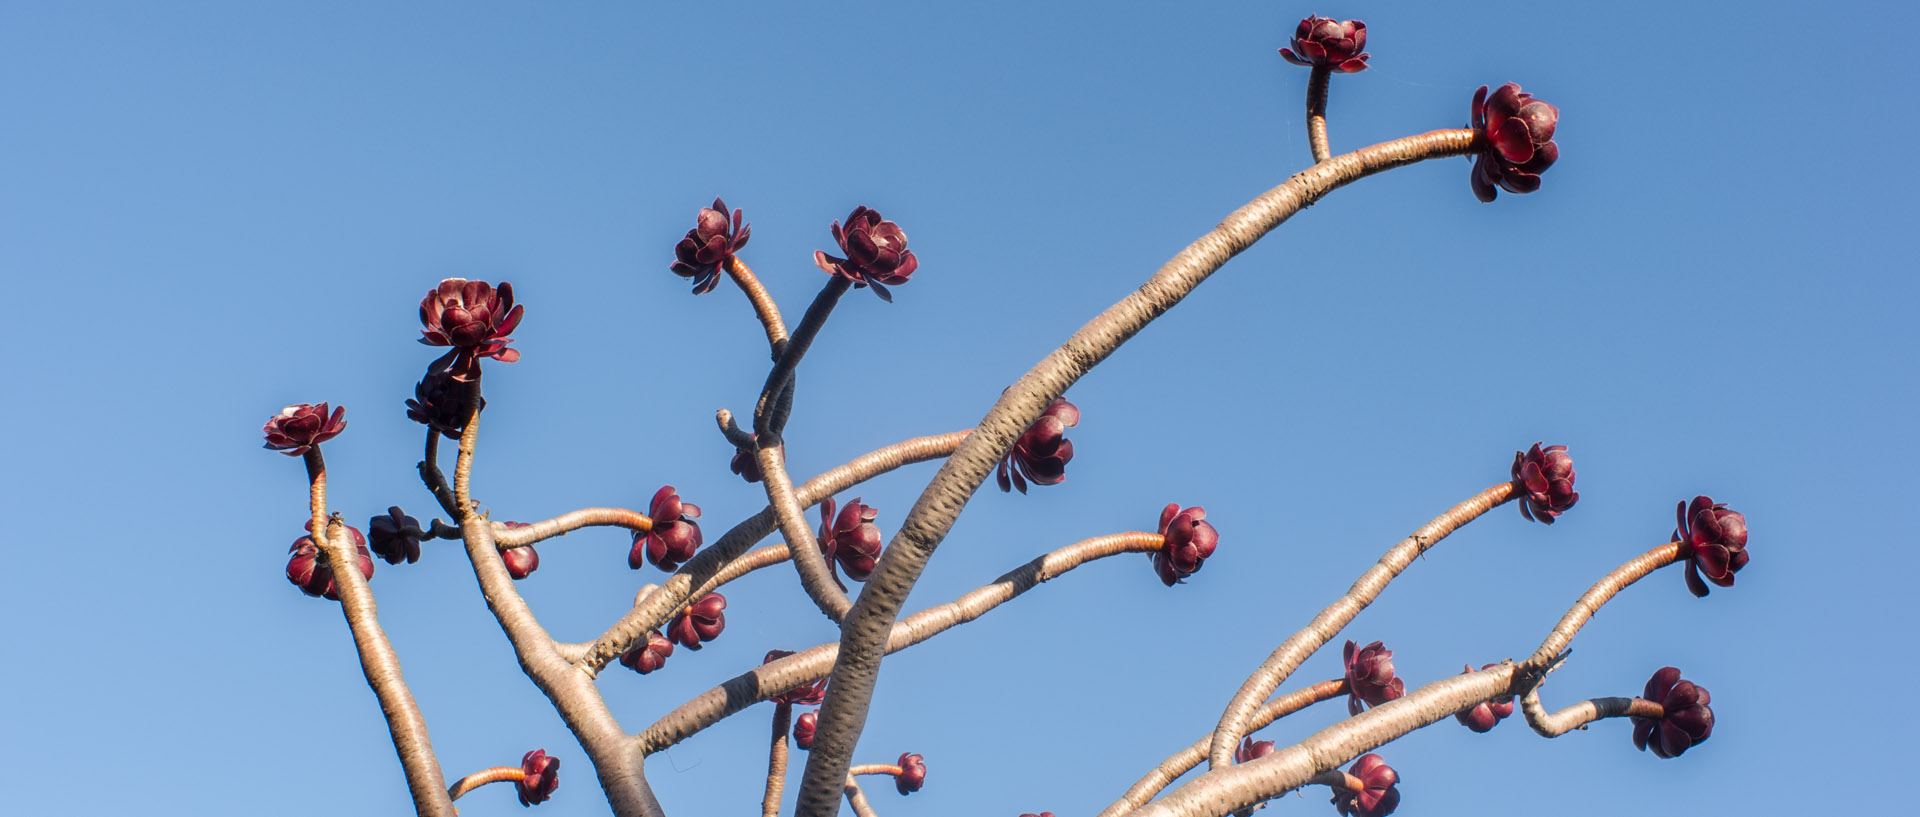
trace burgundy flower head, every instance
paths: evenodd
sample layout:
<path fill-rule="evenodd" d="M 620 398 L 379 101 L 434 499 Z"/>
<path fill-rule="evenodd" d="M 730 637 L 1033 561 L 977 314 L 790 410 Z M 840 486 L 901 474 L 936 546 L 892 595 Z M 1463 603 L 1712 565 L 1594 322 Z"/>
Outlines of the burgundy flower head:
<path fill-rule="evenodd" d="M 1540 175 L 1558 159 L 1558 148 L 1553 138 L 1558 116 L 1557 107 L 1520 91 L 1519 84 L 1507 83 L 1489 95 L 1487 86 L 1482 86 L 1475 94 L 1471 109 L 1471 127 L 1486 134 L 1487 146 L 1478 156 L 1470 177 L 1470 187 L 1481 202 L 1493 202 L 1497 195 L 1495 186 L 1516 194 L 1532 193 L 1541 187 Z"/>
<path fill-rule="evenodd" d="M 1055 817 L 1054 812 L 1043 812 L 1039 814 L 1024 813 L 1019 817 Z"/>
<path fill-rule="evenodd" d="M 301 404 L 288 406 L 264 424 L 265 448 L 280 451 L 290 456 L 303 455 L 309 448 L 336 437 L 345 427 L 344 407 L 335 408 L 329 417 L 329 403 Z"/>
<path fill-rule="evenodd" d="M 853 581 L 865 582 L 870 576 L 883 549 L 882 537 L 874 521 L 877 517 L 877 509 L 864 505 L 858 497 L 835 514 L 836 502 L 831 496 L 820 503 L 822 526 L 819 533 L 819 545 L 831 568 L 836 562 Z M 834 580 L 845 590 L 845 586 L 839 580 L 837 571 L 833 571 Z"/>
<path fill-rule="evenodd" d="M 1297 65 L 1313 67 L 1325 67 L 1337 72 L 1352 73 L 1365 69 L 1370 54 L 1362 53 L 1366 44 L 1366 27 L 1364 22 L 1355 20 L 1339 21 L 1324 17 L 1310 16 L 1300 22 L 1291 43 L 1293 49 L 1281 48 L 1278 52 L 1288 61 Z"/>
<path fill-rule="evenodd" d="M 551 797 L 559 784 L 557 773 L 560 762 L 558 758 L 550 757 L 541 749 L 528 752 L 523 758 L 522 767 L 523 779 L 515 784 L 519 799 L 523 806 L 531 806 L 545 801 Z"/>
<path fill-rule="evenodd" d="M 369 524 L 371 551 L 390 564 L 409 563 L 417 562 L 421 553 L 421 541 L 426 535 L 414 518 L 404 514 L 399 506 L 392 506 L 385 515 L 373 517 Z"/>
<path fill-rule="evenodd" d="M 1487 701 L 1455 714 L 1456 719 L 1472 731 L 1478 733 L 1488 732 L 1500 721 L 1512 715 L 1515 705 L 1510 698 L 1503 703 L 1495 701 Z M 1498 666 L 1495 662 L 1483 665 L 1482 670 Z M 1470 666 L 1463 666 L 1463 674 L 1469 674 L 1473 671 Z"/>
<path fill-rule="evenodd" d="M 701 530 L 696 520 L 702 513 L 697 505 L 683 501 L 670 484 L 657 491 L 649 506 L 649 516 L 652 522 L 651 530 L 645 533 L 635 532 L 629 556 L 630 568 L 639 569 L 643 563 L 652 564 L 665 572 L 672 573 L 684 562 L 691 559 L 703 542 Z"/>
<path fill-rule="evenodd" d="M 674 651 L 674 644 L 656 630 L 648 633 L 646 643 L 623 654 L 619 660 L 621 664 L 641 674 L 648 674 L 661 668 Z"/>
<path fill-rule="evenodd" d="M 1217 530 L 1205 520 L 1205 511 L 1199 505 L 1182 510 L 1177 503 L 1170 503 L 1163 510 L 1157 532 L 1164 537 L 1162 548 L 1152 554 L 1152 562 L 1157 575 L 1165 585 L 1171 587 L 1199 570 L 1217 546 Z"/>
<path fill-rule="evenodd" d="M 421 343 L 430 346 L 450 346 L 454 349 L 429 366 L 429 372 L 446 369 L 456 381 L 471 381 L 479 372 L 479 359 L 490 358 L 509 364 L 519 359 L 519 352 L 506 346 L 514 340 L 509 336 L 523 318 L 524 306 L 515 306 L 510 283 L 503 282 L 497 290 L 485 282 L 448 277 L 427 294 L 420 304 L 420 315 L 423 326 Z"/>
<path fill-rule="evenodd" d="M 1339 814 L 1363 817 L 1384 817 L 1394 812 L 1400 800 L 1400 794 L 1397 789 L 1398 774 L 1376 754 L 1370 753 L 1359 758 L 1348 772 L 1364 784 L 1360 791 L 1336 788 L 1332 800 Z"/>
<path fill-rule="evenodd" d="M 1634 745 L 1643 751 L 1650 749 L 1656 756 L 1666 759 L 1677 757 L 1693 746 L 1706 741 L 1711 735 L 1714 724 L 1714 716 L 1709 706 L 1710 696 L 1707 690 L 1681 678 L 1681 671 L 1673 667 L 1665 667 L 1655 673 L 1646 685 L 1643 697 L 1662 706 L 1664 713 L 1660 719 L 1632 717 Z"/>
<path fill-rule="evenodd" d="M 1674 540 L 1682 543 L 1682 556 L 1688 559 L 1685 576 L 1687 587 L 1697 597 L 1705 597 L 1710 592 L 1706 582 L 1728 588 L 1735 584 L 1735 574 L 1748 563 L 1746 521 L 1742 513 L 1728 510 L 1724 504 L 1716 504 L 1709 496 L 1695 496 L 1691 503 L 1680 503 L 1677 508 L 1678 526 L 1673 534 Z"/>
<path fill-rule="evenodd" d="M 702 643 L 714 640 L 723 632 L 726 624 L 724 612 L 727 602 L 722 594 L 715 592 L 703 596 L 689 605 L 686 611 L 672 620 L 668 627 L 668 636 L 670 640 L 691 650 L 700 650 Z"/>
<path fill-rule="evenodd" d="M 539 556 L 533 545 L 523 545 L 501 551 L 502 560 L 510 576 L 515 580 L 525 579 L 538 569 L 540 562 Z"/>
<path fill-rule="evenodd" d="M 287 565 L 286 572 L 288 580 L 309 596 L 320 596 L 338 601 L 337 589 L 332 568 L 325 554 L 311 537 L 312 523 L 309 519 L 305 526 L 309 534 L 296 540 L 290 548 L 291 557 Z M 374 573 L 374 564 L 365 538 L 361 531 L 350 526 L 344 526 L 355 545 L 357 562 L 363 577 L 370 580 Z"/>
<path fill-rule="evenodd" d="M 697 223 L 675 247 L 676 260 L 669 267 L 675 274 L 693 281 L 693 294 L 698 295 L 712 291 L 717 285 L 722 269 L 733 256 L 748 243 L 751 226 L 744 223 L 741 209 L 734 209 L 729 223 L 725 202 L 717 196 L 711 208 L 702 208 L 697 217 Z"/>
<path fill-rule="evenodd" d="M 927 775 L 927 768 L 922 755 L 913 753 L 902 753 L 897 764 L 901 771 L 895 777 L 897 789 L 902 796 L 922 789 Z"/>
<path fill-rule="evenodd" d="M 758 464 L 756 452 L 750 449 L 746 450 L 736 449 L 730 461 L 730 470 L 744 479 L 747 483 L 755 483 L 763 481 L 764 477 Z M 749 436 L 757 439 L 757 434 L 750 433 Z"/>
<path fill-rule="evenodd" d="M 459 439 L 472 413 L 467 401 L 467 387 L 455 379 L 451 371 L 437 370 L 428 372 L 416 386 L 414 398 L 406 401 L 408 418 L 439 432 L 448 439 Z M 485 399 L 481 398 L 480 407 L 484 409 Z"/>
<path fill-rule="evenodd" d="M 1382 641 L 1376 641 L 1362 648 L 1356 648 L 1356 643 L 1348 639 L 1343 650 L 1343 659 L 1350 688 L 1349 705 L 1350 714 L 1358 715 L 1365 708 L 1362 704 L 1377 706 L 1405 695 L 1404 681 L 1396 677 L 1392 662 L 1392 651 L 1384 649 Z"/>
<path fill-rule="evenodd" d="M 771 696 L 770 700 L 795 705 L 817 705 L 823 702 L 829 679 L 823 678 L 817 681 L 799 686 L 778 695 Z M 795 655 L 793 651 L 775 649 L 768 651 L 763 660 L 763 665 L 788 656 Z"/>
<path fill-rule="evenodd" d="M 1577 503 L 1580 494 L 1574 490 L 1575 470 L 1566 446 L 1560 445 L 1543 447 L 1537 442 L 1526 452 L 1516 452 L 1511 471 L 1512 479 L 1522 483 L 1525 493 L 1519 508 L 1526 519 L 1552 525 L 1556 518 Z"/>
<path fill-rule="evenodd" d="M 831 231 L 845 258 L 831 256 L 816 250 L 815 259 L 817 266 L 830 274 L 849 279 L 856 288 L 870 286 L 883 301 L 891 302 L 891 295 L 886 287 L 905 283 L 917 269 L 918 261 L 914 253 L 907 249 L 907 236 L 897 224 L 883 219 L 879 212 L 860 205 L 850 215 L 844 228 L 839 221 L 832 222 Z"/>
<path fill-rule="evenodd" d="M 810 750 L 817 730 L 817 713 L 810 711 L 799 716 L 794 725 L 793 734 L 796 745 L 803 750 Z"/>
<path fill-rule="evenodd" d="M 1029 428 L 1020 436 L 998 466 L 997 481 L 1001 490 L 1006 493 L 1015 488 L 1025 495 L 1028 482 L 1038 485 L 1054 485 L 1064 480 L 1064 469 L 1074 455 L 1073 443 L 1064 437 L 1065 430 L 1078 424 L 1080 413 L 1075 405 L 1061 398 L 1055 400 Z"/>
<path fill-rule="evenodd" d="M 1245 737 L 1233 756 L 1235 764 L 1244 763 L 1271 754 L 1277 749 L 1274 741 L 1255 741 L 1250 737 Z"/>

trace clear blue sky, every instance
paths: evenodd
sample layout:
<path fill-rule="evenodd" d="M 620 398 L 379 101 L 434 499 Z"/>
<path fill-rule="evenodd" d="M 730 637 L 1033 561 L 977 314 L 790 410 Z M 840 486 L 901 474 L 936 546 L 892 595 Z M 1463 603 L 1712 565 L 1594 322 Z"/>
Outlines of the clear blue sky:
<path fill-rule="evenodd" d="M 1301 100 L 1307 74 L 1274 54 L 1299 18 L 1313 12 L 1367 20 L 1374 68 L 1332 83 L 1335 150 L 1463 123 L 1474 88 L 1513 80 L 1561 107 L 1561 159 L 1538 194 L 1476 203 L 1461 159 L 1406 168 L 1338 192 L 1250 250 L 1070 392 L 1084 413 L 1067 482 L 1026 495 L 978 494 L 907 606 L 944 602 L 1045 550 L 1094 534 L 1151 527 L 1162 503 L 1205 504 L 1222 549 L 1186 586 L 1164 589 L 1139 557 L 1087 567 L 888 663 L 859 762 L 924 752 L 932 772 L 921 794 L 874 793 L 886 815 L 1092 813 L 1167 753 L 1207 731 L 1247 671 L 1405 532 L 1506 474 L 1512 451 L 1540 439 L 1573 446 L 1583 500 L 1550 530 L 1501 508 L 1417 563 L 1347 634 L 1387 642 L 1410 685 L 1528 651 L 1590 581 L 1668 535 L 1673 502 L 1706 492 L 1749 515 L 1753 560 L 1735 587 L 1696 601 L 1673 568 L 1606 607 L 1546 691 L 1551 702 L 1636 692 L 1655 668 L 1674 663 L 1714 693 L 1714 739 L 1672 762 L 1633 750 L 1624 721 L 1544 742 L 1515 719 L 1482 737 L 1446 722 L 1382 750 L 1404 779 L 1404 814 L 1797 813 L 1885 808 L 1885 785 L 1912 769 L 1912 551 L 1901 533 L 1915 487 L 1914 163 L 1899 152 L 1917 129 L 1907 5 L 1813 11 L 1801 4 L 1229 3 L 1124 10 L 1107 3 L 713 7 L 709 4 L 15 4 L 0 14 L 0 258 L 8 299 L 0 495 L 7 544 L 0 756 L 17 812 L 389 814 L 407 807 L 403 779 L 336 607 L 300 595 L 280 574 L 306 511 L 299 461 L 260 450 L 259 425 L 285 403 L 347 405 L 350 429 L 327 447 L 335 506 L 359 522 L 395 503 L 423 517 L 433 505 L 413 474 L 422 434 L 401 406 L 433 351 L 415 344 L 419 297 L 443 276 L 512 281 L 527 309 L 516 365 L 491 365 L 476 492 L 497 519 L 540 519 L 587 504 L 637 507 L 666 482 L 705 508 L 710 539 L 764 502 L 729 471 L 713 409 L 748 410 L 765 370 L 764 337 L 731 286 L 697 299 L 665 267 L 698 208 L 720 193 L 755 226 L 746 256 L 793 317 L 826 279 L 809 261 L 831 221 L 867 204 L 903 224 L 923 265 L 890 305 L 853 292 L 808 357 L 789 439 L 800 478 L 900 438 L 970 426 L 1030 363 L 1230 211 L 1307 163 Z M 514 661 L 455 545 L 439 542 L 418 565 L 379 568 L 373 587 L 450 777 L 545 747 L 565 764 L 550 815 L 605 813 L 584 756 Z M 798 649 L 833 638 L 783 567 L 730 586 L 726 635 L 645 678 L 613 667 L 601 686 L 631 729 L 779 648 Z M 549 543 L 523 593 L 560 638 L 595 636 L 657 572 L 627 569 L 625 535 L 600 530 Z M 759 797 L 767 707 L 756 708 L 651 761 L 652 784 L 675 814 L 749 813 Z M 921 465 L 859 490 L 889 535 L 934 468 Z M 1337 702 L 1261 734 L 1287 742 L 1331 721 Z M 461 803 L 467 815 L 518 813 L 510 792 L 486 790 Z M 1303 668 L 1296 683 L 1337 676 L 1338 644 Z M 1286 812 L 1331 813 L 1318 789 Z"/>

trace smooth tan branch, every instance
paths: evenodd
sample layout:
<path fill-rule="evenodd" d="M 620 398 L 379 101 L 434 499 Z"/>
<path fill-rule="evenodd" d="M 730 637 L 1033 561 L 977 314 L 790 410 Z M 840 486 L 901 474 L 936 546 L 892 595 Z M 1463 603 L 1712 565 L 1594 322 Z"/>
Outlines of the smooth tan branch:
<path fill-rule="evenodd" d="M 1570 731 L 1585 728 L 1587 724 L 1600 719 L 1622 717 L 1639 717 L 1657 720 L 1664 717 L 1664 709 L 1660 704 L 1636 697 L 1616 697 L 1596 698 L 1578 702 L 1555 712 L 1549 713 L 1542 704 L 1537 686 L 1520 699 L 1521 707 L 1527 721 L 1536 733 L 1548 738 L 1557 737 Z"/>

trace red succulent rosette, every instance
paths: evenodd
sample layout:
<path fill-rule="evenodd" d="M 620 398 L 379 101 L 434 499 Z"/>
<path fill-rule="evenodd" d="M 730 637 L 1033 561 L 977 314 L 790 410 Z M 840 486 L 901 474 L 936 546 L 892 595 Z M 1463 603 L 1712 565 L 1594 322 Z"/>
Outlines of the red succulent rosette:
<path fill-rule="evenodd" d="M 897 224 L 883 219 L 879 212 L 860 205 L 850 214 L 844 227 L 839 221 L 832 222 L 831 231 L 845 258 L 828 255 L 816 250 L 815 260 L 820 269 L 853 282 L 855 288 L 870 286 L 883 301 L 892 302 L 887 286 L 904 284 L 917 269 L 918 261 L 914 253 L 907 249 L 907 236 Z"/>
<path fill-rule="evenodd" d="M 652 564 L 665 572 L 672 573 L 683 563 L 691 558 L 703 543 L 702 534 L 696 519 L 702 514 L 699 506 L 683 501 L 670 484 L 658 490 L 649 504 L 649 516 L 652 523 L 650 531 L 644 533 L 636 531 L 633 535 L 633 545 L 629 555 L 630 568 L 638 569 L 644 564 Z"/>
<path fill-rule="evenodd" d="M 648 633 L 646 643 L 623 654 L 619 660 L 621 664 L 641 674 L 648 674 L 661 668 L 674 651 L 673 643 L 656 630 Z"/>
<path fill-rule="evenodd" d="M 1236 750 L 1233 758 L 1235 764 L 1244 763 L 1271 754 L 1276 750 L 1276 744 L 1272 741 L 1255 741 L 1250 737 L 1246 737 Z"/>
<path fill-rule="evenodd" d="M 1404 681 L 1396 676 L 1392 662 L 1393 652 L 1384 648 L 1382 640 L 1357 648 L 1354 641 L 1348 640 L 1343 649 L 1343 660 L 1350 691 L 1348 705 L 1350 714 L 1357 715 L 1365 708 L 1362 704 L 1377 706 L 1403 696 L 1405 692 Z"/>
<path fill-rule="evenodd" d="M 897 762 L 900 772 L 895 776 L 896 788 L 901 795 L 907 795 L 923 788 L 927 775 L 927 768 L 922 755 L 915 753 L 903 753 Z"/>
<path fill-rule="evenodd" d="M 429 372 L 443 370 L 450 372 L 454 380 L 465 382 L 473 380 L 479 373 L 479 360 L 487 357 L 509 364 L 519 359 L 519 351 L 506 346 L 514 341 L 510 336 L 523 317 L 525 307 L 515 305 L 511 284 L 504 282 L 496 289 L 485 282 L 448 277 L 427 294 L 420 304 L 420 316 L 423 326 L 421 343 L 430 346 L 450 346 L 454 349 L 429 366 Z"/>
<path fill-rule="evenodd" d="M 1371 54 L 1363 53 L 1367 37 L 1365 22 L 1355 20 L 1337 21 L 1330 18 L 1310 16 L 1298 23 L 1290 48 L 1282 48 L 1278 51 L 1284 59 L 1293 64 L 1310 67 L 1323 67 L 1337 72 L 1354 73 L 1365 69 Z"/>
<path fill-rule="evenodd" d="M 311 537 L 312 523 L 309 519 L 305 526 L 309 534 L 296 540 L 288 551 L 292 554 L 285 570 L 288 580 L 309 596 L 319 596 L 338 601 L 338 596 L 332 567 L 325 553 Z M 371 579 L 375 568 L 366 538 L 361 531 L 351 526 L 343 526 L 353 542 L 360 571 L 366 579 Z"/>
<path fill-rule="evenodd" d="M 1577 503 L 1580 494 L 1574 490 L 1575 472 L 1572 460 L 1564 444 L 1544 447 L 1538 442 L 1525 452 L 1516 452 L 1511 472 L 1512 479 L 1520 483 L 1524 491 L 1519 508 L 1526 519 L 1552 525 L 1556 518 Z"/>
<path fill-rule="evenodd" d="M 712 291 L 717 285 L 721 272 L 729 260 L 747 244 L 750 236 L 750 225 L 744 223 L 742 211 L 735 209 L 729 222 L 727 207 L 721 198 L 716 197 L 711 208 L 702 208 L 698 214 L 696 224 L 675 247 L 676 260 L 669 266 L 672 272 L 693 282 L 692 294 L 698 295 Z"/>
<path fill-rule="evenodd" d="M 817 713 L 810 711 L 800 715 L 796 720 L 793 729 L 793 737 L 798 748 L 810 751 L 817 731 Z"/>
<path fill-rule="evenodd" d="M 1736 573 L 1748 563 L 1746 522 L 1744 514 L 1727 509 L 1724 503 L 1715 503 L 1709 496 L 1699 495 L 1689 503 L 1680 503 L 1676 510 L 1679 523 L 1672 537 L 1682 545 L 1681 557 L 1687 559 L 1685 577 L 1688 588 L 1697 598 L 1709 595 L 1708 582 L 1723 587 L 1734 587 Z"/>
<path fill-rule="evenodd" d="M 715 592 L 703 596 L 690 604 L 686 611 L 676 617 L 669 623 L 667 636 L 673 642 L 694 651 L 701 649 L 702 643 L 714 640 L 724 631 L 726 623 L 724 612 L 727 602 L 722 594 Z"/>
<path fill-rule="evenodd" d="M 836 564 L 854 581 L 865 582 L 870 576 L 884 547 L 881 534 L 874 522 L 877 517 L 877 509 L 863 504 L 858 497 L 836 513 L 836 502 L 831 496 L 820 503 L 822 523 L 818 538 L 820 549 L 831 567 Z M 844 592 L 846 586 L 840 582 L 837 571 L 832 571 L 835 581 Z"/>
<path fill-rule="evenodd" d="M 1664 713 L 1660 719 L 1632 716 L 1633 729 L 1632 739 L 1638 749 L 1651 751 L 1663 760 L 1677 757 L 1692 747 L 1707 740 L 1711 735 L 1715 719 L 1710 708 L 1710 695 L 1707 690 L 1681 678 L 1681 671 L 1673 667 L 1664 667 L 1652 676 L 1645 687 L 1643 698 L 1661 705 Z"/>
<path fill-rule="evenodd" d="M 1016 488 L 1025 495 L 1028 482 L 1038 485 L 1053 485 L 1064 481 L 1064 469 L 1074 455 L 1073 443 L 1064 437 L 1065 430 L 1077 425 L 1081 414 L 1075 405 L 1063 398 L 1055 400 L 1030 427 L 1017 438 L 1013 446 L 999 464 L 996 477 L 998 485 L 1004 493 Z"/>
<path fill-rule="evenodd" d="M 1371 753 L 1361 756 L 1347 771 L 1364 785 L 1360 790 L 1336 788 L 1332 800 L 1339 814 L 1361 817 L 1384 817 L 1394 812 L 1400 800 L 1400 794 L 1397 789 L 1397 773 L 1376 754 Z"/>
<path fill-rule="evenodd" d="M 429 427 L 450 439 L 459 439 L 473 413 L 467 401 L 468 389 L 455 378 L 449 370 L 428 371 L 416 385 L 414 398 L 406 401 L 408 418 Z M 485 409 L 485 398 L 480 398 L 480 408 Z"/>
<path fill-rule="evenodd" d="M 1557 160 L 1559 153 L 1553 138 L 1559 113 L 1556 107 L 1521 91 L 1517 83 L 1506 83 L 1489 96 L 1487 86 L 1482 86 L 1475 94 L 1471 108 L 1471 127 L 1485 134 L 1486 146 L 1477 157 L 1470 178 L 1470 187 L 1481 202 L 1493 202 L 1497 196 L 1496 187 L 1515 194 L 1532 193 L 1541 187 L 1540 175 Z"/>
<path fill-rule="evenodd" d="M 823 678 L 817 681 L 801 685 L 778 695 L 771 696 L 769 700 L 792 705 L 817 705 L 823 702 L 827 689 L 829 678 Z M 763 660 L 763 665 L 788 656 L 795 655 L 793 651 L 775 649 L 767 652 Z"/>
<path fill-rule="evenodd" d="M 523 778 L 515 783 L 519 800 L 523 806 L 532 806 L 543 802 L 550 798 L 559 785 L 557 774 L 560 760 L 549 756 L 541 749 L 525 753 L 521 766 Z"/>
<path fill-rule="evenodd" d="M 1455 714 L 1457 721 L 1475 733 L 1487 733 L 1500 721 L 1512 715 L 1515 705 L 1510 697 L 1505 701 L 1485 701 Z M 1463 674 L 1469 674 L 1473 671 L 1469 665 L 1463 665 Z M 1498 666 L 1496 662 L 1483 665 L 1482 670 Z"/>
<path fill-rule="evenodd" d="M 398 506 L 392 506 L 386 514 L 371 518 L 369 525 L 371 552 L 391 564 L 417 562 L 421 554 L 422 539 L 427 535 L 413 517 L 404 514 Z"/>
<path fill-rule="evenodd" d="M 1165 585 L 1171 587 L 1199 570 L 1206 559 L 1212 555 L 1217 546 L 1218 538 L 1217 530 L 1205 520 L 1205 511 L 1200 505 L 1183 509 L 1176 503 L 1171 503 L 1163 509 L 1157 532 L 1164 537 L 1162 547 L 1150 555 L 1156 573 Z"/>
<path fill-rule="evenodd" d="M 345 428 L 344 407 L 335 408 L 329 416 L 329 403 L 301 404 L 286 406 L 280 413 L 269 419 L 263 427 L 266 449 L 280 451 L 290 456 L 304 455 L 311 447 L 336 437 Z"/>

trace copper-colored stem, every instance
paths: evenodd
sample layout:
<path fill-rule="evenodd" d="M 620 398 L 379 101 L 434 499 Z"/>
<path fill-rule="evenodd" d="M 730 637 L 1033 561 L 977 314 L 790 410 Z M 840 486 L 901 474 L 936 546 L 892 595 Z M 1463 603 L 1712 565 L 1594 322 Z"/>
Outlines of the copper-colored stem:
<path fill-rule="evenodd" d="M 1314 785 L 1323 785 L 1336 789 L 1356 792 L 1365 790 L 1365 782 L 1359 778 L 1343 770 L 1337 769 L 1331 769 L 1314 776 L 1308 783 Z"/>
<path fill-rule="evenodd" d="M 850 774 L 845 781 L 843 790 L 847 801 L 857 817 L 878 817 L 865 795 L 862 789 Z"/>
<path fill-rule="evenodd" d="M 457 522 L 464 522 L 467 515 L 473 512 L 470 490 L 470 481 L 474 452 L 477 441 L 477 431 L 481 413 L 481 376 L 477 367 L 472 380 L 466 384 L 467 392 L 466 397 L 471 413 L 461 436 L 454 481 L 454 493 L 456 508 L 448 512 L 455 515 Z"/>
<path fill-rule="evenodd" d="M 465 776 L 448 788 L 449 799 L 455 800 L 484 785 L 496 782 L 522 782 L 525 778 L 525 771 L 519 766 L 501 766 L 485 769 Z"/>
<path fill-rule="evenodd" d="M 1681 545 L 1677 542 L 1670 542 L 1656 547 L 1617 568 L 1590 587 L 1563 616 L 1524 665 L 1531 669 L 1544 669 L 1567 648 L 1573 637 L 1596 612 L 1616 594 L 1657 569 L 1675 563 L 1679 557 Z"/>
<path fill-rule="evenodd" d="M 326 467 L 318 444 L 308 447 L 303 459 L 310 485 L 310 522 L 312 535 L 315 543 L 320 544 L 324 542 L 327 517 Z"/>
<path fill-rule="evenodd" d="M 881 775 L 896 776 L 903 773 L 901 768 L 897 765 L 883 764 L 864 764 L 850 767 L 848 776 L 871 775 Z"/>
<path fill-rule="evenodd" d="M 775 302 L 756 278 L 751 269 L 737 256 L 732 256 L 725 267 L 730 277 L 749 300 L 765 330 L 773 356 L 777 359 L 783 349 L 788 337 L 782 318 Z"/>
<path fill-rule="evenodd" d="M 495 531 L 496 542 L 503 549 L 534 544 L 584 527 L 601 526 L 618 527 L 642 533 L 651 531 L 652 521 L 648 516 L 631 510 L 619 508 L 586 508 L 567 513 L 561 516 L 517 528 L 498 527 Z"/>
<path fill-rule="evenodd" d="M 1315 163 L 1326 161 L 1331 155 L 1326 119 L 1326 109 L 1331 72 L 1331 67 L 1316 65 L 1311 70 L 1306 99 L 1306 117 L 1310 149 Z"/>

